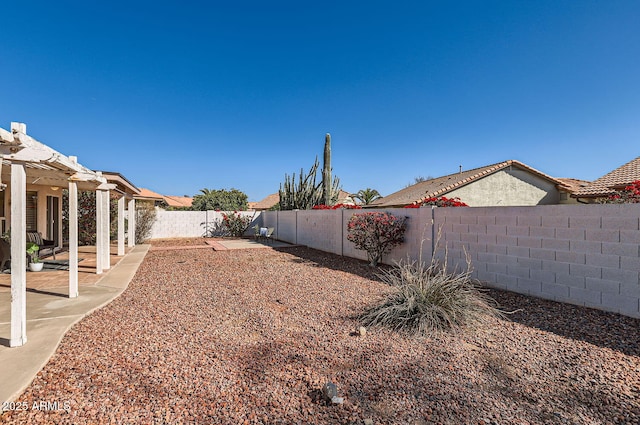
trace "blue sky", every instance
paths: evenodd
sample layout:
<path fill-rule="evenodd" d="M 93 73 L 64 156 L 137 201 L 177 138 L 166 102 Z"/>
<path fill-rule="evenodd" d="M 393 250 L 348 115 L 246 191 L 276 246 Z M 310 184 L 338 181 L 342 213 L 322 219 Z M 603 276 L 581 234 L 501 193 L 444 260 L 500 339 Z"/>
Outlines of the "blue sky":
<path fill-rule="evenodd" d="M 332 134 L 332 166 L 344 189 L 353 192 L 369 187 L 386 195 L 402 188 L 419 176 L 439 176 L 515 158 L 549 175 L 593 180 L 640 155 L 640 1 L 544 1 L 321 1 L 112 1 L 106 2 L 21 0 L 2 5 L 0 127 L 8 129 L 11 121 L 26 122 L 29 135 L 94 169 L 120 172 L 135 184 L 168 195 L 196 195 L 201 188 L 243 190 L 253 202 L 277 191 L 286 174 L 310 169 L 316 155 L 322 159 L 325 132 Z"/>

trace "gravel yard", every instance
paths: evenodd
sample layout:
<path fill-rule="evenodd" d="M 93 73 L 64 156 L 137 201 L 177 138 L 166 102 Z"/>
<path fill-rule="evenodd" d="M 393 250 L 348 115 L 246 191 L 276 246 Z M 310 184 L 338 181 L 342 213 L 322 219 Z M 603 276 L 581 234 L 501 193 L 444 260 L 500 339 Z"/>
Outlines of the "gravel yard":
<path fill-rule="evenodd" d="M 298 247 L 279 251 L 267 249 L 221 251 L 190 249 L 149 252 L 128 290 L 116 300 L 76 325 L 64 338 L 56 354 L 17 401 L 30 406 L 43 401 L 65 403 L 69 411 L 34 410 L 6 412 L 0 419 L 2 423 L 59 423 L 342 424 L 492 424 L 640 424 L 640 320 L 569 305 L 565 305 L 494 290 L 489 292 L 506 311 L 518 310 L 504 319 L 491 319 L 488 326 L 456 335 L 410 338 L 382 329 L 368 329 L 365 336 L 357 335 L 354 316 L 389 292 L 364 262 Z M 321 388 L 328 381 L 334 382 L 345 403 L 333 405 L 322 399 Z M 201 244 L 195 240 L 181 244 Z"/>

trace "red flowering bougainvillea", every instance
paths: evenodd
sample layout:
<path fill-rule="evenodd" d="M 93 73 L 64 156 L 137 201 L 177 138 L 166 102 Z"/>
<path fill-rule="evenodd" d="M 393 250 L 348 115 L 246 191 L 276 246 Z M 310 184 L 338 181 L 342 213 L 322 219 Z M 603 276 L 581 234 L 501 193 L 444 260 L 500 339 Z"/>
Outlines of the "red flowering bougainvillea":
<path fill-rule="evenodd" d="M 625 189 L 620 190 L 606 198 L 605 203 L 640 203 L 640 180 L 636 180 L 624 188 Z"/>
<path fill-rule="evenodd" d="M 403 208 L 419 208 L 425 206 L 450 207 L 467 207 L 468 205 L 460 200 L 460 198 L 448 198 L 444 196 L 439 197 L 430 197 L 406 206 Z"/>
<path fill-rule="evenodd" d="M 339 203 L 340 204 L 333 205 L 333 206 L 321 204 L 320 205 L 316 205 L 311 209 L 320 210 L 326 210 L 347 209 L 361 209 L 362 207 L 358 205 L 349 204 L 345 204 Z"/>
<path fill-rule="evenodd" d="M 222 224 L 227 230 L 231 236 L 237 237 L 241 237 L 248 228 L 253 218 L 249 216 L 243 216 L 235 210 L 232 214 L 222 213 L 223 221 L 222 219 Z"/>
<path fill-rule="evenodd" d="M 402 243 L 404 239 L 404 235 L 406 228 L 406 217 L 398 217 L 386 212 L 368 212 L 366 213 L 354 214 L 350 219 L 347 225 L 348 234 L 347 239 L 355 244 L 356 248 L 367 252 L 367 256 L 371 266 L 375 267 L 381 259 L 382 255 L 387 254 L 393 247 Z"/>

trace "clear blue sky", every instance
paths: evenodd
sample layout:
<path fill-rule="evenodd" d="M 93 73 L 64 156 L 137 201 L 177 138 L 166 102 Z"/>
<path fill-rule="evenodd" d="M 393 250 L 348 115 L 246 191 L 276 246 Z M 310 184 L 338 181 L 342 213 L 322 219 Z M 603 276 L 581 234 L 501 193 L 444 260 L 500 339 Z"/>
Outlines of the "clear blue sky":
<path fill-rule="evenodd" d="M 309 169 L 316 155 L 322 159 L 325 132 L 332 133 L 332 167 L 347 192 L 372 187 L 385 195 L 401 189 L 419 175 L 434 177 L 514 158 L 552 176 L 593 180 L 640 155 L 640 0 L 414 1 L 136 1 L 38 1 L 22 0 L 3 3 L 0 39 L 0 127 L 8 129 L 11 121 L 25 122 L 30 135 L 65 154 L 78 156 L 81 164 L 94 169 L 120 172 L 135 184 L 168 195 L 196 195 L 201 188 L 243 190 L 253 202 L 277 191 L 286 174 Z"/>

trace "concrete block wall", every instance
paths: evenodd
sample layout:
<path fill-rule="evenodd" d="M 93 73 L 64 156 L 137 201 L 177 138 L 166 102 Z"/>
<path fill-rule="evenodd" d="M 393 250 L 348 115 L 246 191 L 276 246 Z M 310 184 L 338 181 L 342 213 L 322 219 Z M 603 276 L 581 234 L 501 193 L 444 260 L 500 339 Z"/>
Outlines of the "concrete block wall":
<path fill-rule="evenodd" d="M 388 264 L 407 257 L 417 260 L 422 246 L 423 259 L 430 259 L 432 246 L 437 241 L 435 255 L 442 259 L 446 248 L 450 267 L 465 268 L 467 255 L 473 266 L 473 276 L 489 286 L 553 300 L 587 306 L 640 318 L 640 204 L 620 205 L 558 205 L 523 207 L 504 207 L 389 209 L 393 214 L 409 217 L 405 242 L 382 260 Z M 276 228 L 277 239 L 355 258 L 366 259 L 366 253 L 357 249 L 346 238 L 346 226 L 350 216 L 363 210 L 324 210 L 320 211 L 284 211 L 263 213 L 264 224 Z"/>
<path fill-rule="evenodd" d="M 474 276 L 490 286 L 553 300 L 587 306 L 640 318 L 640 206 L 636 204 L 620 205 L 561 205 L 528 207 L 437 209 L 435 226 L 443 229 L 443 237 L 453 258 L 462 258 L 464 249 L 470 254 L 474 270 Z"/>
<path fill-rule="evenodd" d="M 156 221 L 152 228 L 151 239 L 186 237 L 203 237 L 207 235 L 207 231 L 214 222 L 220 222 L 222 219 L 222 212 L 216 211 L 167 211 L 160 209 L 156 209 Z M 239 214 L 251 216 L 253 219 L 252 224 L 260 222 L 260 213 L 243 211 Z M 248 229 L 247 234 L 251 233 L 252 229 Z"/>
<path fill-rule="evenodd" d="M 353 214 L 365 212 L 390 212 L 394 215 L 408 217 L 407 230 L 404 243 L 394 249 L 383 258 L 383 262 L 389 264 L 409 257 L 417 259 L 422 245 L 423 257 L 427 259 L 431 258 L 431 210 L 423 209 L 369 209 L 365 210 L 322 210 L 288 211 L 272 211 L 264 212 L 262 216 L 264 226 L 275 227 L 275 234 L 277 239 L 291 243 L 304 245 L 316 249 L 363 260 L 367 260 L 367 255 L 365 251 L 356 249 L 354 244 L 347 240 L 347 223 Z M 422 244 L 423 239 L 427 242 Z"/>

